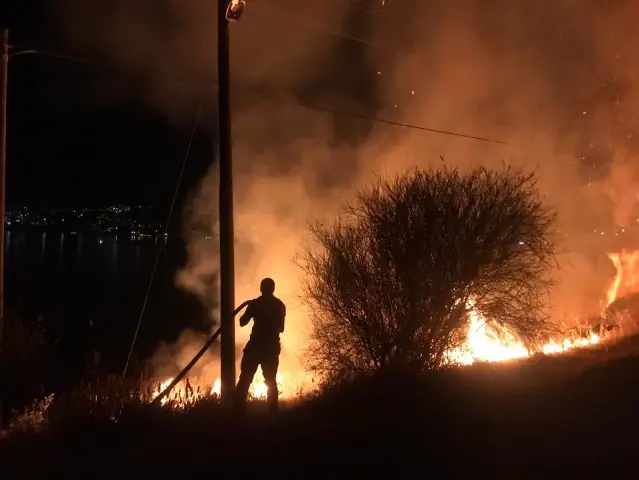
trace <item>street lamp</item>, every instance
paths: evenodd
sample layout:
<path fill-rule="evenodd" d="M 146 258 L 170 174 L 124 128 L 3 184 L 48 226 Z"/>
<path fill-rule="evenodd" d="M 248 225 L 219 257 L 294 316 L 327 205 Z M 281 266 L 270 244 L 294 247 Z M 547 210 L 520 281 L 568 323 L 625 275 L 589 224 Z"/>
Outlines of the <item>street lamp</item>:
<path fill-rule="evenodd" d="M 227 6 L 226 13 L 225 17 L 227 21 L 232 22 L 238 22 L 240 19 L 244 10 L 246 4 L 245 0 L 231 0 Z"/>

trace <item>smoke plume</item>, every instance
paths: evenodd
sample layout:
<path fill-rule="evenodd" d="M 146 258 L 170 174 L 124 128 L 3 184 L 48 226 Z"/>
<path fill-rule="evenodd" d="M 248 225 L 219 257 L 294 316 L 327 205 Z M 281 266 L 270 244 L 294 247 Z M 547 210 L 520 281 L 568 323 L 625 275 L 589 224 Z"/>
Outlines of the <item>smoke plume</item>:
<path fill-rule="evenodd" d="M 299 301 L 299 272 L 292 260 L 306 240 L 307 221 L 332 215 L 338 206 L 375 173 L 393 173 L 409 167 L 438 167 L 443 160 L 450 167 L 511 163 L 535 170 L 548 203 L 558 210 L 561 245 L 559 282 L 552 299 L 557 318 L 575 318 L 599 311 L 614 270 L 604 253 L 637 244 L 637 204 L 638 180 L 636 167 L 639 95 L 636 83 L 639 30 L 632 24 L 639 14 L 637 1 L 547 0 L 533 2 L 416 0 L 248 0 L 243 21 L 232 26 L 233 124 L 237 242 L 236 257 L 237 303 L 257 295 L 260 278 L 271 275 L 276 281 L 276 293 L 288 306 L 287 329 L 283 337 L 282 372 L 300 372 L 300 356 L 305 346 L 307 319 Z M 138 88 L 131 94 L 142 95 L 154 107 L 177 119 L 195 99 L 212 98 L 215 75 L 215 2 L 192 0 L 93 2 L 66 0 L 54 13 L 69 44 L 101 55 L 128 72 Z M 189 259 L 177 282 L 215 307 L 217 260 L 215 242 L 205 238 L 216 238 L 217 173 L 215 164 L 204 179 L 189 211 L 204 233 L 188 244 Z M 361 118 L 371 117 L 482 137 L 499 143 L 388 125 Z M 238 346 L 248 338 L 243 328 L 238 333 Z M 623 235 L 615 234 L 615 225 L 626 227 Z"/>

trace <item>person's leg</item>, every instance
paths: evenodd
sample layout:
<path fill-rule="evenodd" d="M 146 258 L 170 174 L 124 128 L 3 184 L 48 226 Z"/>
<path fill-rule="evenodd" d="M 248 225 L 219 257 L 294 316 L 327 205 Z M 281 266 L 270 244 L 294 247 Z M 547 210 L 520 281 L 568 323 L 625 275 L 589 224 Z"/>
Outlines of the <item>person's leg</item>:
<path fill-rule="evenodd" d="M 235 403 L 236 409 L 243 411 L 245 407 L 249 389 L 259 364 L 259 358 L 256 354 L 257 352 L 248 345 L 244 350 L 240 368 L 240 375 L 235 394 Z"/>
<path fill-rule="evenodd" d="M 265 355 L 261 364 L 264 378 L 267 389 L 267 402 L 270 411 L 278 411 L 278 397 L 277 374 L 279 363 L 280 346 L 275 350 L 269 352 Z"/>

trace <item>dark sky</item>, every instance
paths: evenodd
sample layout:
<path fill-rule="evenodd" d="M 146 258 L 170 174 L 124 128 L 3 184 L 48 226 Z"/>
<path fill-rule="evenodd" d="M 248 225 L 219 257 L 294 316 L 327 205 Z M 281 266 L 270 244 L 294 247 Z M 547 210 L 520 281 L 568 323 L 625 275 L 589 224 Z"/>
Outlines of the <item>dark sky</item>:
<path fill-rule="evenodd" d="M 94 100 L 96 85 L 125 83 L 133 81 L 123 73 L 99 62 L 86 64 L 34 54 L 13 57 L 9 64 L 7 184 L 7 200 L 9 205 L 40 205 L 45 206 L 126 203 L 146 204 L 162 207 L 170 203 L 190 136 L 189 126 L 178 127 L 136 101 L 100 102 Z M 3 12 L 4 24 L 10 27 L 10 42 L 14 51 L 31 48 L 47 51 L 65 53 L 64 47 L 60 46 L 46 13 L 45 0 L 17 0 Z M 211 162 L 211 140 L 209 134 L 199 131 L 187 167 L 183 192 L 187 192 Z"/>
<path fill-rule="evenodd" d="M 111 67 L 110 59 L 99 59 L 94 47 L 94 54 L 68 50 L 50 17 L 56 0 L 15 0 L 6 17 L 14 50 L 35 49 L 87 58 L 94 63 L 87 64 L 39 55 L 16 56 L 10 61 L 9 88 L 8 168 L 7 177 L 9 205 L 42 205 L 134 203 L 157 205 L 163 208 L 170 203 L 189 139 L 192 122 L 187 108 L 181 110 L 179 121 L 144 102 L 144 89 L 150 83 L 135 77 L 135 67 L 125 71 Z M 364 60 L 366 45 L 347 41 L 325 33 L 319 36 L 327 60 L 295 81 L 294 93 L 304 102 L 338 108 L 316 96 L 318 91 L 340 92 L 340 98 L 347 97 L 357 104 L 366 104 L 361 113 L 374 116 L 379 108 L 379 89 L 376 83 L 377 69 Z M 204 118 L 189 159 L 181 193 L 190 192 L 212 162 L 213 118 L 216 91 L 211 90 L 210 102 L 206 100 Z M 356 144 L 364 140 L 371 130 L 369 121 L 350 120 L 344 125 L 344 117 L 335 116 L 334 143 L 342 142 L 345 136 Z M 358 9 L 346 9 L 343 25 L 337 25 L 337 29 L 358 32 L 359 37 L 368 38 L 367 24 L 359 25 L 366 16 Z M 340 182 L 332 168 L 320 173 L 330 183 Z M 75 12 L 96 16 L 94 7 L 83 9 L 76 6 Z M 122 32 L 111 32 L 110 38 L 127 38 Z M 236 107 L 243 100 L 234 94 L 233 102 Z M 177 81 L 175 89 L 191 90 Z M 193 115 L 202 99 L 198 98 L 192 107 Z M 351 162 L 353 169 L 355 165 L 353 158 L 345 158 L 341 163 Z M 175 39 L 159 38 L 169 46 Z M 178 72 L 192 79 L 193 72 Z M 173 95 L 165 86 L 162 94 Z M 81 42 L 76 42 L 75 48 L 82 50 Z M 335 5 L 351 5 L 340 0 Z M 282 42 L 291 43 L 286 34 Z M 132 40 L 122 48 L 131 48 Z"/>
<path fill-rule="evenodd" d="M 143 81 L 110 66 L 109 62 L 86 53 L 71 52 L 62 43 L 50 18 L 53 5 L 62 0 L 12 0 L 3 3 L 1 21 L 11 29 L 11 42 L 16 49 L 32 48 L 89 58 L 93 65 L 37 55 L 17 56 L 10 61 L 9 83 L 8 164 L 7 180 L 9 205 L 23 204 L 38 205 L 136 203 L 166 206 L 170 203 L 190 134 L 189 117 L 178 124 L 141 103 L 142 95 L 121 93 L 145 88 Z M 394 97 L 382 98 L 383 87 L 377 84 L 377 70 L 391 70 L 394 64 L 389 61 L 382 67 L 363 61 L 365 46 L 324 33 L 318 35 L 321 53 L 325 50 L 325 60 L 304 74 L 289 81 L 294 87 L 289 88 L 301 102 L 373 116 L 387 116 Z M 576 148 L 571 142 L 566 148 L 573 153 L 586 151 L 588 168 L 609 156 L 609 151 L 595 152 L 589 147 L 591 126 L 582 124 L 591 120 L 580 115 L 583 110 L 591 110 L 589 103 L 609 102 L 596 96 L 618 97 L 623 84 L 605 84 L 602 91 L 571 107 L 565 129 L 585 132 Z M 182 193 L 188 192 L 202 176 L 212 159 L 210 124 L 198 134 L 188 163 Z M 362 142 L 370 132 L 371 123 L 335 115 L 333 141 Z M 370 26 L 366 23 L 360 6 L 344 12 L 343 21 L 331 28 L 368 39 Z M 279 34 L 282 38 L 272 40 L 272 51 L 292 42 L 283 22 L 268 30 L 269 42 Z M 277 63 L 258 70 L 275 86 L 285 82 L 274 73 L 282 70 Z M 202 40 L 195 34 L 188 46 L 202 46 L 208 63 L 209 25 Z M 410 31 L 408 19 L 403 19 L 399 28 L 384 37 L 384 42 L 396 41 L 397 33 Z M 258 55 L 244 44 L 244 57 L 233 61 L 251 66 Z M 184 34 L 178 29 L 175 37 L 158 37 L 166 43 L 160 51 L 178 43 Z M 331 167 L 316 174 L 334 184 L 336 170 Z M 93 3 L 73 2 L 78 13 L 96 10 Z M 271 27 L 256 16 L 254 25 L 247 21 L 243 25 Z M 344 173 L 345 159 L 341 159 L 339 175 L 349 179 Z M 120 32 L 112 37 L 135 44 Z M 367 2 L 342 2 L 338 5 L 355 5 Z M 251 43 L 251 35 L 245 34 L 244 43 Z M 396 10 L 408 14 L 413 10 L 405 8 Z M 212 90 L 209 111 L 215 102 Z M 93 0 L 97 5 L 110 2 Z M 396 120 L 409 121 L 408 116 Z"/>

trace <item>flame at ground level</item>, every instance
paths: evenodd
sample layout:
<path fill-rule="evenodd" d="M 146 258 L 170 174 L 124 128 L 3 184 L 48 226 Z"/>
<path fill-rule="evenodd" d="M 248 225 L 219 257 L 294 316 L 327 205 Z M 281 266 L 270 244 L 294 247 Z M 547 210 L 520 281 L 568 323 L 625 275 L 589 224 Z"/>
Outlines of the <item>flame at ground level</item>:
<path fill-rule="evenodd" d="M 577 348 L 583 348 L 599 344 L 603 339 L 601 335 L 591 332 L 584 336 L 566 336 L 562 338 L 553 339 L 536 349 L 526 348 L 516 335 L 501 326 L 487 322 L 476 310 L 470 309 L 468 335 L 463 346 L 449 352 L 446 356 L 446 364 L 467 366 L 480 362 L 502 362 L 527 358 L 537 354 L 550 355 L 561 354 Z M 207 397 L 220 395 L 221 383 L 219 378 L 213 381 L 194 387 L 188 379 L 177 384 L 171 393 L 162 400 L 162 405 L 170 405 L 176 408 L 183 408 Z M 311 389 L 308 383 L 299 383 L 285 373 L 278 373 L 277 380 L 280 398 L 289 399 Z M 250 398 L 257 400 L 266 399 L 267 389 L 261 372 L 258 371 L 249 391 Z M 168 378 L 159 384 L 152 397 L 157 397 L 174 379 Z"/>
<path fill-rule="evenodd" d="M 221 381 L 219 378 L 211 382 L 204 382 L 204 386 L 197 381 L 194 387 L 190 379 L 179 382 L 168 395 L 161 400 L 162 405 L 170 405 L 178 407 L 183 407 L 197 402 L 198 401 L 211 396 L 219 397 L 221 390 Z M 267 394 L 267 388 L 262 375 L 258 370 L 249 390 L 249 398 L 256 400 L 261 400 L 266 398 Z M 277 377 L 278 390 L 282 398 L 292 397 L 294 393 L 289 389 L 290 385 L 282 383 L 283 377 L 281 373 L 277 373 Z M 162 392 L 173 382 L 173 378 L 171 377 L 159 383 L 152 395 L 150 399 L 154 399 Z"/>
<path fill-rule="evenodd" d="M 588 347 L 600 343 L 601 337 L 593 332 L 589 332 L 586 336 L 568 336 L 558 339 L 553 339 L 535 349 L 527 348 L 524 344 L 516 335 L 505 328 L 488 322 L 475 310 L 471 308 L 469 316 L 469 325 L 467 337 L 463 346 L 453 350 L 446 355 L 448 363 L 464 365 L 470 365 L 477 362 L 500 362 L 526 358 L 536 354 L 560 354 L 578 348 Z"/>
<path fill-rule="evenodd" d="M 527 358 L 537 354 L 548 355 L 562 354 L 578 348 L 587 348 L 605 341 L 607 333 L 588 331 L 585 335 L 581 334 L 566 335 L 560 338 L 552 339 L 537 348 L 527 348 L 517 336 L 502 326 L 489 322 L 470 305 L 468 334 L 462 347 L 451 350 L 446 356 L 447 363 L 465 366 L 480 362 L 501 362 Z M 639 251 L 624 251 L 608 255 L 616 270 L 616 275 L 607 293 L 607 306 L 619 298 L 639 291 Z M 180 382 L 163 401 L 163 405 L 171 405 L 179 408 L 196 402 L 203 398 L 220 395 L 220 379 L 212 380 L 207 383 L 196 382 L 197 387 L 193 387 L 188 381 Z M 313 388 L 311 383 L 289 374 L 292 372 L 284 372 L 277 375 L 278 390 L 282 399 L 290 398 Z M 252 399 L 265 399 L 268 390 L 264 383 L 262 374 L 259 370 L 249 391 Z M 159 384 L 153 399 L 171 383 L 172 378 L 168 378 Z"/>

